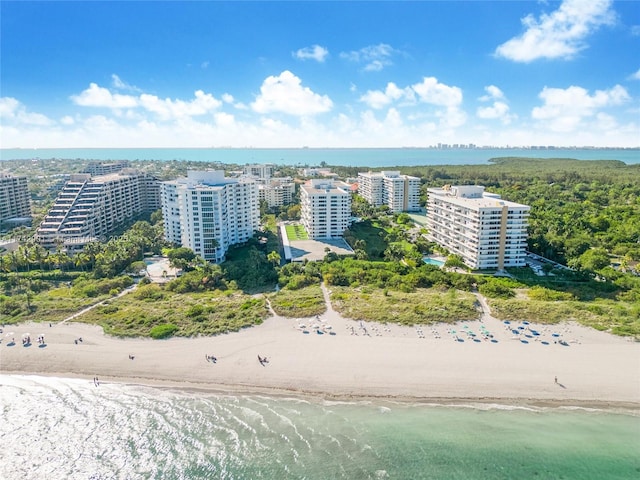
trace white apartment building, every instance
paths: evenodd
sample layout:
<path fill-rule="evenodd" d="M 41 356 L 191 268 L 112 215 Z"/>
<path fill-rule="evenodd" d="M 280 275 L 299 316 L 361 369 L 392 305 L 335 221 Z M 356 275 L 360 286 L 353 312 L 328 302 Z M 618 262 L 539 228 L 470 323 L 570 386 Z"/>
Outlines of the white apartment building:
<path fill-rule="evenodd" d="M 351 220 L 351 189 L 350 185 L 340 181 L 335 181 L 328 179 L 313 179 L 301 186 L 301 220 L 311 239 L 341 237 L 350 224 Z"/>
<path fill-rule="evenodd" d="M 107 175 L 112 173 L 116 173 L 124 169 L 129 167 L 129 162 L 125 160 L 120 161 L 106 162 L 90 162 L 84 169 L 83 173 L 87 173 L 93 176 Z"/>
<path fill-rule="evenodd" d="M 437 243 L 452 253 L 460 255 L 467 266 L 473 269 L 503 269 L 507 267 L 521 267 L 525 265 L 525 259 L 527 243 L 527 229 L 530 207 L 501 199 L 499 195 L 485 192 L 483 186 L 465 185 L 467 186 L 446 186 L 442 188 L 429 188 L 426 220 L 428 232 L 427 238 Z"/>
<path fill-rule="evenodd" d="M 290 177 L 273 177 L 275 170 L 275 166 L 271 164 L 257 164 L 253 165 L 246 165 L 243 169 L 242 175 L 252 179 L 258 184 L 258 198 L 259 202 L 265 201 L 269 208 L 276 207 L 280 207 L 292 203 L 295 195 L 295 184 Z"/>
<path fill-rule="evenodd" d="M 267 184 L 270 178 L 271 179 L 275 170 L 275 166 L 272 164 L 256 164 L 252 165 L 246 165 L 243 169 L 243 174 L 246 176 L 254 177 L 257 179 L 265 180 Z"/>
<path fill-rule="evenodd" d="M 293 201 L 295 194 L 295 183 L 288 178 L 283 178 L 281 179 L 277 178 L 272 178 L 268 184 L 258 184 L 258 195 L 259 201 L 265 201 L 269 207 L 279 207 L 293 203 Z"/>
<path fill-rule="evenodd" d="M 80 249 L 87 243 L 105 238 L 109 234 L 128 220 L 147 211 L 159 209 L 159 182 L 153 176 L 130 169 L 124 169 L 118 173 L 93 177 L 88 174 L 72 174 L 58 195 L 55 202 L 36 231 L 35 239 L 46 248 L 54 248 L 61 246 L 67 249 Z"/>
<path fill-rule="evenodd" d="M 404 211 L 417 211 L 421 208 L 419 204 L 420 198 L 420 187 L 421 183 L 420 178 L 406 175 L 401 175 L 399 171 L 383 171 L 379 172 L 368 172 L 358 173 L 358 191 L 360 195 L 372 205 L 376 207 L 383 205 L 387 205 L 392 213 L 396 213 Z"/>
<path fill-rule="evenodd" d="M 226 178 L 222 170 L 214 171 L 188 171 L 187 177 L 162 183 L 161 187 L 162 207 L 164 222 L 165 239 L 169 241 L 191 249 L 198 255 L 208 261 L 219 263 L 223 261 L 230 246 L 245 242 L 250 239 L 259 227 L 259 209 L 257 184 L 250 178 Z"/>
<path fill-rule="evenodd" d="M 27 178 L 23 176 L 14 176 L 10 174 L 0 172 L 0 224 L 8 223 L 13 220 L 19 220 L 31 217 L 30 198 L 27 182 Z"/>

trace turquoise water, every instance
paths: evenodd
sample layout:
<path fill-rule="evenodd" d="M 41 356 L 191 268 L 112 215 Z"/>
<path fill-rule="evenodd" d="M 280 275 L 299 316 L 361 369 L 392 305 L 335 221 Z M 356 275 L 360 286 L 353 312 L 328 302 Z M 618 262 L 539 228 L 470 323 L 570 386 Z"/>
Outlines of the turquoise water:
<path fill-rule="evenodd" d="M 633 414 L 569 408 L 517 408 L 494 405 L 411 405 L 388 402 L 335 402 L 318 399 L 278 398 L 253 395 L 219 395 L 110 384 L 93 385 L 93 381 L 0 375 L 0 404 L 2 408 L 0 439 L 3 460 L 0 464 L 0 478 L 8 480 L 30 478 L 63 479 L 380 479 L 634 479 L 640 472 L 640 417 Z"/>
<path fill-rule="evenodd" d="M 181 160 L 215 162 L 230 164 L 263 163 L 273 163 L 281 165 L 318 165 L 322 162 L 332 165 L 380 167 L 385 166 L 444 165 L 486 164 L 490 158 L 512 156 L 542 158 L 572 158 L 582 160 L 619 160 L 629 164 L 640 164 L 640 149 L 565 149 L 541 150 L 508 148 L 502 149 L 423 149 L 419 148 L 373 149 L 332 149 L 312 148 L 290 149 L 208 149 L 204 148 L 178 149 L 0 149 L 0 160 L 42 158 L 82 159 L 105 160 Z"/>
<path fill-rule="evenodd" d="M 445 261 L 444 263 L 443 261 L 431 258 L 423 258 L 423 262 L 426 264 L 438 266 L 440 267 L 444 265 Z"/>

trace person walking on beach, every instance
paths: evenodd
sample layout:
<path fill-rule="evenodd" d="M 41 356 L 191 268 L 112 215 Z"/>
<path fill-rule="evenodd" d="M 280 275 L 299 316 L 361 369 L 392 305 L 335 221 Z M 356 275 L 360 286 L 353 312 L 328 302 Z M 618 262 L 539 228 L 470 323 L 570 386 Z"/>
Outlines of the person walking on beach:
<path fill-rule="evenodd" d="M 555 384 L 559 383 L 558 382 L 558 379 L 556 375 L 555 377 Z"/>

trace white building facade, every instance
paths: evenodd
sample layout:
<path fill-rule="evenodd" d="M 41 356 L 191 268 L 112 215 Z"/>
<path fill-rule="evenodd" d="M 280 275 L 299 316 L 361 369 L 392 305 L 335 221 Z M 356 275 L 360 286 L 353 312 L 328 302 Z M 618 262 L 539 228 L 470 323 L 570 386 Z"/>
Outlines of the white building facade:
<path fill-rule="evenodd" d="M 360 195 L 372 205 L 376 207 L 387 205 L 391 213 L 397 213 L 405 211 L 416 211 L 420 210 L 420 190 L 421 182 L 419 178 L 406 175 L 401 175 L 399 171 L 382 171 L 380 172 L 364 172 L 358 174 L 358 191 Z"/>
<path fill-rule="evenodd" d="M 300 194 L 301 200 L 301 220 L 310 238 L 314 239 L 342 237 L 345 230 L 349 227 L 351 220 L 351 186 L 343 182 L 326 179 L 313 179 L 301 186 Z"/>
<path fill-rule="evenodd" d="M 226 178 L 223 171 L 189 171 L 187 177 L 162 183 L 161 192 L 165 239 L 169 241 L 191 249 L 205 260 L 217 263 L 223 262 L 230 246 L 245 242 L 250 239 L 259 227 L 259 209 L 257 184 L 253 180 L 246 178 Z"/>
<path fill-rule="evenodd" d="M 269 208 L 276 207 L 292 204 L 295 196 L 295 183 L 288 179 L 280 179 L 276 177 L 271 179 L 268 184 L 262 184 L 258 185 L 258 190 L 259 200 L 266 202 Z"/>
<path fill-rule="evenodd" d="M 272 164 L 255 164 L 253 165 L 248 165 L 244 166 L 243 171 L 243 175 L 253 177 L 268 182 L 273 175 L 275 171 L 275 166 Z"/>
<path fill-rule="evenodd" d="M 27 182 L 27 178 L 23 176 L 15 176 L 8 174 L 0 173 L 0 224 L 15 219 L 31 217 L 30 198 Z"/>
<path fill-rule="evenodd" d="M 131 218 L 146 212 L 158 209 L 160 205 L 159 183 L 155 177 L 133 170 L 125 169 L 116 174 L 103 175 L 94 177 L 88 174 L 76 174 L 71 176 L 58 195 L 53 205 L 36 231 L 36 240 L 46 248 L 56 248 L 60 245 L 69 250 L 80 249 L 87 243 L 98 240 L 103 240 L 112 232 Z"/>
<path fill-rule="evenodd" d="M 496 269 L 501 270 L 507 267 L 521 267 L 525 265 L 528 219 L 530 207 L 501 199 L 499 195 L 485 192 L 483 186 L 467 185 L 428 189 L 428 200 L 426 222 L 428 231 L 427 238 L 445 248 L 450 252 L 461 256 L 466 265 L 473 269 Z"/>

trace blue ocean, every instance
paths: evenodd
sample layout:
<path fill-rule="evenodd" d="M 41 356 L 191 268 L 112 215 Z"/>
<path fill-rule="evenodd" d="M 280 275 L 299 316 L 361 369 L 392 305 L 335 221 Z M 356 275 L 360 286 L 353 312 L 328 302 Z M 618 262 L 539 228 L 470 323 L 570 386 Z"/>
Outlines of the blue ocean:
<path fill-rule="evenodd" d="M 210 162 L 218 162 L 227 164 L 270 163 L 293 166 L 316 166 L 324 162 L 328 165 L 381 167 L 388 166 L 449 165 L 470 165 L 487 164 L 490 158 L 505 157 L 560 158 L 571 158 L 581 160 L 619 160 L 628 164 L 640 164 L 640 149 L 522 149 L 514 148 L 486 149 L 463 149 L 459 148 L 443 149 L 414 148 L 364 149 L 331 149 L 315 148 L 279 149 L 189 148 L 169 149 L 154 148 L 148 149 L 105 148 L 101 149 L 0 149 L 0 160 L 48 158 L 67 159 L 106 160 L 157 160 L 166 161 L 179 160 Z"/>
<path fill-rule="evenodd" d="M 0 375 L 0 403 L 2 410 L 0 425 L 0 478 L 8 480 L 32 478 L 55 479 L 349 479 L 463 479 L 467 480 L 518 479 L 637 479 L 640 474 L 640 416 L 638 412 L 559 407 L 522 407 L 481 404 L 441 405 L 396 403 L 388 401 L 335 401 L 317 398 L 205 393 L 106 383 L 96 386 L 88 380 Z"/>

